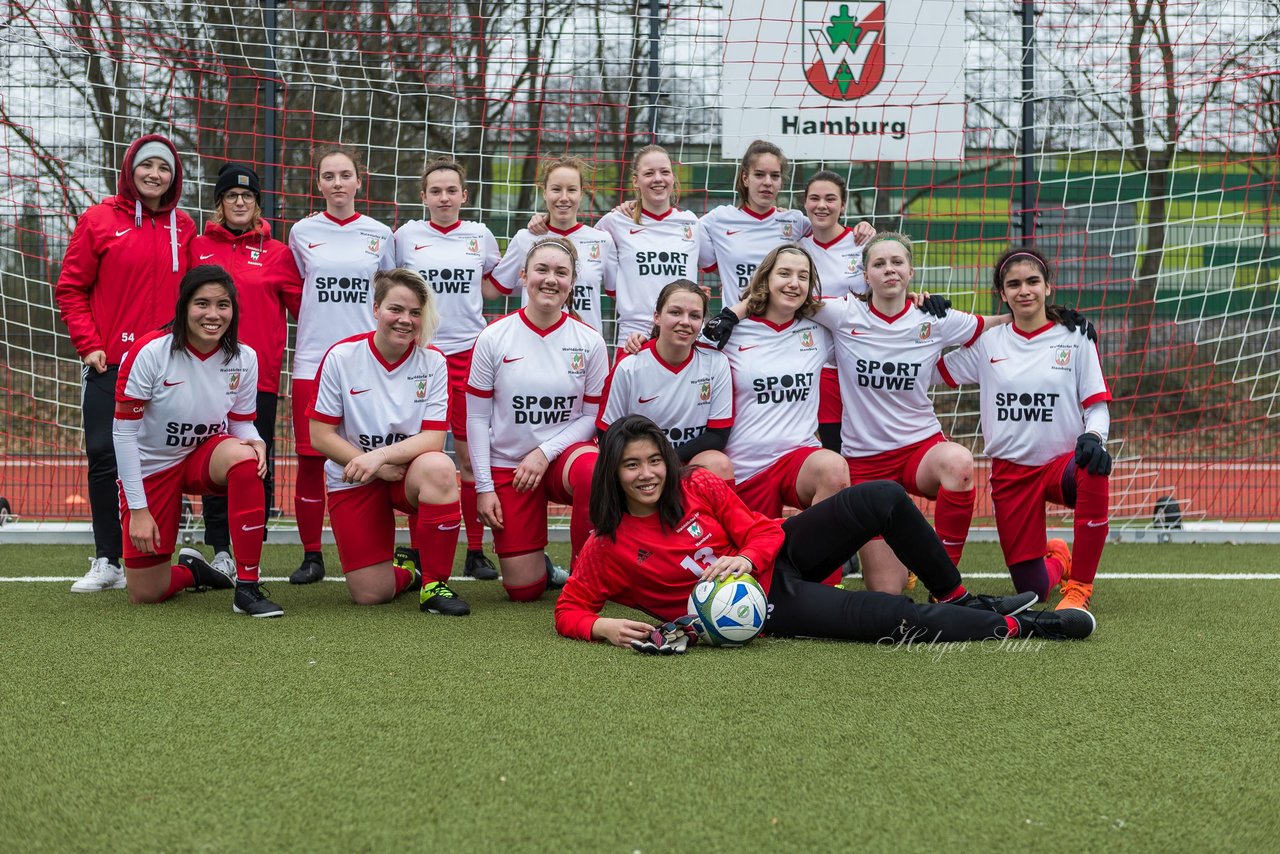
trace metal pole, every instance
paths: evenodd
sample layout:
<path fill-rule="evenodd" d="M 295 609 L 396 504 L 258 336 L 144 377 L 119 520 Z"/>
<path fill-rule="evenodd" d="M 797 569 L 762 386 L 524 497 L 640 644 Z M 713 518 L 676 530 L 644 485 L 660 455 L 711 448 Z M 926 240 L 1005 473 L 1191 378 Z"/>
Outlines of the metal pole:
<path fill-rule="evenodd" d="M 649 131 L 651 143 L 657 143 L 658 121 L 659 73 L 659 44 L 661 13 L 661 0 L 649 0 L 649 65 L 647 85 L 647 95 L 649 103 Z"/>
<path fill-rule="evenodd" d="M 1021 7 L 1022 79 L 1021 178 L 1021 238 L 1026 244 L 1035 240 L 1036 218 L 1035 212 L 1036 202 L 1033 156 L 1035 148 L 1034 59 L 1035 11 L 1033 0 L 1022 0 Z"/>
<path fill-rule="evenodd" d="M 279 209 L 279 139 L 278 80 L 275 51 L 277 42 L 277 9 L 276 0 L 262 0 L 263 16 L 267 47 L 266 64 L 267 73 L 263 88 L 265 112 L 263 151 L 262 187 L 265 197 L 264 217 L 270 220 L 276 219 Z"/>

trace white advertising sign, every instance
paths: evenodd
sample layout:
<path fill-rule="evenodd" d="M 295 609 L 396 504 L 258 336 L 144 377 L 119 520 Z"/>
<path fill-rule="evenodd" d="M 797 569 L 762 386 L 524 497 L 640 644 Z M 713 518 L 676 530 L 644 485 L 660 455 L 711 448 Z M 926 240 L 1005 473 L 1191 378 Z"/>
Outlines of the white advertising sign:
<path fill-rule="evenodd" d="M 963 160 L 965 24 L 963 3 L 946 0 L 891 0 L 887 2 L 828 2 L 824 0 L 730 0 L 722 77 L 722 156 L 737 159 L 754 138 L 776 142 L 790 158 L 864 161 Z"/>

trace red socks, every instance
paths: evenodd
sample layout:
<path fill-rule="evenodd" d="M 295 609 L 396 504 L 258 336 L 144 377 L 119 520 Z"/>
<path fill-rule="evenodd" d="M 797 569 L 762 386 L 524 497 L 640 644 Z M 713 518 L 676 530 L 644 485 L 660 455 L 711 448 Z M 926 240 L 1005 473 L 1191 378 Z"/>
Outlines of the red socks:
<path fill-rule="evenodd" d="M 405 591 L 412 581 L 413 575 L 407 570 L 398 566 L 393 566 L 394 592 L 393 596 L 398 596 Z"/>
<path fill-rule="evenodd" d="M 168 589 L 158 601 L 164 601 L 172 597 L 181 591 L 189 588 L 194 585 L 194 578 L 192 573 L 187 567 L 180 565 L 173 565 L 171 568 L 171 577 Z"/>
<path fill-rule="evenodd" d="M 516 587 L 507 585 L 504 580 L 504 587 L 510 599 L 516 602 L 528 602 L 538 600 L 546 588 L 546 580 L 545 577 L 536 582 L 525 586 Z"/>
<path fill-rule="evenodd" d="M 572 504 L 570 521 L 571 558 L 570 565 L 571 569 L 578 554 L 590 535 L 592 528 L 590 515 L 591 484 L 597 453 L 582 453 L 572 462 L 569 472 L 568 481 L 572 495 Z"/>
<path fill-rule="evenodd" d="M 1107 477 L 1088 473 L 1086 469 L 1078 468 L 1076 472 L 1076 485 L 1077 491 L 1074 522 L 1074 540 L 1072 544 L 1072 560 L 1071 581 L 1090 585 L 1094 580 L 1109 530 L 1109 481 Z"/>
<path fill-rule="evenodd" d="M 416 547 L 422 560 L 421 570 L 426 584 L 434 581 L 447 582 L 451 575 L 461 522 L 461 515 L 458 502 L 440 505 L 420 504 L 417 509 L 415 526 L 416 536 Z"/>
<path fill-rule="evenodd" d="M 959 565 L 971 524 L 975 501 L 975 491 L 971 489 L 961 492 L 955 492 L 940 488 L 936 499 L 935 512 L 935 529 L 948 555 L 954 564 Z"/>
<path fill-rule="evenodd" d="M 484 526 L 479 516 L 477 505 L 477 495 L 474 481 L 460 480 L 462 517 L 466 530 L 467 550 L 472 551 L 482 550 Z"/>
<path fill-rule="evenodd" d="M 295 498 L 295 511 L 299 533 L 304 551 L 321 552 L 322 529 L 325 510 L 325 495 L 324 458 L 311 456 L 297 456 L 298 465 Z"/>
<path fill-rule="evenodd" d="M 236 563 L 237 580 L 244 582 L 258 582 L 265 514 L 264 505 L 265 501 L 262 480 L 258 476 L 256 459 L 247 459 L 233 465 L 227 473 L 227 489 L 228 523 L 231 541 Z"/>

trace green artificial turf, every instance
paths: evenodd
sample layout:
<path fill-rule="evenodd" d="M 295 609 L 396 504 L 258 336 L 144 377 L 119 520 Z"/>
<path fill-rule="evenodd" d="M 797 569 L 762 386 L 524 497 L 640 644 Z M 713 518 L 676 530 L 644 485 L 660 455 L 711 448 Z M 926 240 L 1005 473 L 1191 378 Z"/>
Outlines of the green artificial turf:
<path fill-rule="evenodd" d="M 77 596 L 59 583 L 0 583 L 4 669 L 0 702 L 0 845 L 14 851 L 126 850 L 505 851 L 665 852 L 669 851 L 1266 850 L 1279 836 L 1277 733 L 1280 581 L 1101 581 L 1094 596 L 1099 632 L 1087 642 L 892 647 L 764 638 L 739 651 L 698 647 L 683 657 L 655 658 L 559 638 L 551 627 L 552 602 L 509 604 L 497 582 L 457 584 L 475 613 L 465 620 L 422 615 L 410 599 L 375 608 L 355 608 L 341 584 L 272 587 L 287 616 L 257 621 L 231 615 L 228 593 L 184 594 L 161 606 L 130 607 L 123 591 Z M 1101 571 L 1275 572 L 1278 549 L 1262 546 L 1112 545 Z M 78 575 L 87 564 L 83 547 L 0 546 L 0 576 Z M 296 549 L 269 546 L 263 574 L 286 575 L 299 559 Z M 961 568 L 987 571 L 1000 565 L 994 545 L 972 544 Z M 982 579 L 971 586 L 986 593 L 1007 591 L 1007 581 Z"/>

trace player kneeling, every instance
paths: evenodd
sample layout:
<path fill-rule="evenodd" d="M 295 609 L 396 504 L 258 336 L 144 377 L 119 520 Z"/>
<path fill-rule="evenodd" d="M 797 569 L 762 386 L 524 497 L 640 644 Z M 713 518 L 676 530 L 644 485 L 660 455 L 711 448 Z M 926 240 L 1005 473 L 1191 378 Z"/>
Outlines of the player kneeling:
<path fill-rule="evenodd" d="M 124 544 L 125 571 L 131 602 L 160 603 L 182 590 L 235 589 L 233 611 L 257 617 L 277 617 L 284 613 L 258 585 L 264 518 L 265 446 L 254 427 L 258 367 L 255 351 L 238 342 L 238 301 L 231 277 L 221 266 L 201 265 L 182 278 L 173 322 L 139 339 L 126 355 L 118 375 L 113 437 L 121 486 L 121 525 L 128 535 Z M 224 574 L 206 563 L 196 550 L 182 550 L 177 565 L 169 565 L 178 531 L 183 493 L 227 495 L 232 543 L 236 557 L 234 576 Z"/>
<path fill-rule="evenodd" d="M 458 483 L 454 464 L 443 452 L 449 405 L 447 359 L 428 344 L 440 321 L 427 285 L 417 273 L 401 268 L 376 273 L 372 284 L 376 330 L 347 338 L 330 348 L 319 368 L 316 396 L 308 408 L 313 446 L 327 457 L 325 471 L 331 520 L 348 589 L 356 604 L 382 604 L 407 590 L 421 590 L 420 608 L 427 612 L 455 616 L 469 615 L 471 608 L 448 587 L 461 520 Z M 394 564 L 395 509 L 410 515 L 411 550 L 397 550 Z"/>

